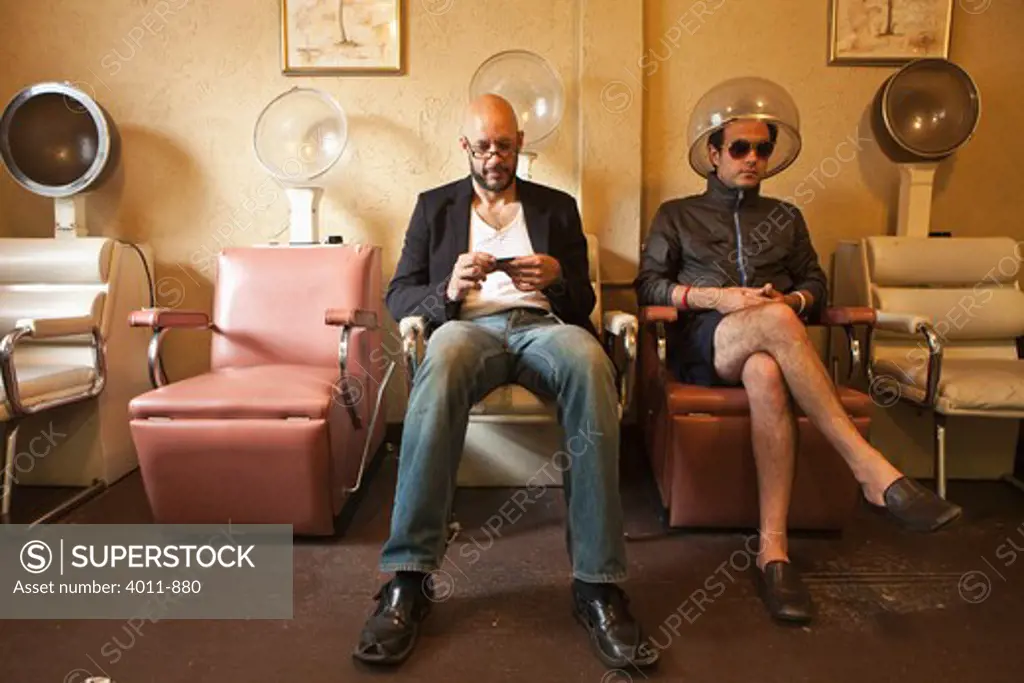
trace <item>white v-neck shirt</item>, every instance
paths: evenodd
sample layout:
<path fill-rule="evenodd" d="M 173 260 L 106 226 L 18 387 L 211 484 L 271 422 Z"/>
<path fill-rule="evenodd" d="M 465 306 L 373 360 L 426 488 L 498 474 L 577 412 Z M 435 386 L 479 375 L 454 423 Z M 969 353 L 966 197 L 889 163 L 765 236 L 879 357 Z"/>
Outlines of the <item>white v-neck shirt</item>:
<path fill-rule="evenodd" d="M 544 294 L 538 291 L 526 292 L 518 290 L 505 272 L 497 270 L 487 275 L 480 290 L 470 290 L 461 305 L 460 319 L 471 319 L 504 311 L 512 308 L 528 306 L 551 310 L 551 306 Z M 469 237 L 470 251 L 488 253 L 497 258 L 516 257 L 534 254 L 521 204 L 513 220 L 502 229 L 495 229 L 480 217 L 475 209 L 471 209 Z"/>

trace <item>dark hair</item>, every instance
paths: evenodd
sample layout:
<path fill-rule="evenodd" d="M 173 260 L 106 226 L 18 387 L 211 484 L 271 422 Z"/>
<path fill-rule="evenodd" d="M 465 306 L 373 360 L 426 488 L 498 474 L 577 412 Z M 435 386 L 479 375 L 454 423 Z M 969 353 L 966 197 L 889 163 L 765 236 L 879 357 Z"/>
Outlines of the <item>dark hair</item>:
<path fill-rule="evenodd" d="M 708 143 L 721 152 L 724 141 L 724 136 L 725 126 L 722 126 L 709 137 Z M 774 143 L 777 139 L 778 130 L 776 124 L 769 122 L 765 122 L 769 130 L 770 140 Z"/>

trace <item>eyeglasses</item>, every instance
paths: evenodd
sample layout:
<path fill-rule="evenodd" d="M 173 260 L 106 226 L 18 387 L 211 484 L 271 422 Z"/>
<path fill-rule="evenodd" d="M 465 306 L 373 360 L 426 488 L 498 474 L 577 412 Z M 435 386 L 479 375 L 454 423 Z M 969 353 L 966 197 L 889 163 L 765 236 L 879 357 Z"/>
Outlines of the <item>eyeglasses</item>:
<path fill-rule="evenodd" d="M 752 142 L 745 139 L 737 139 L 730 144 L 728 148 L 729 153 L 732 158 L 738 160 L 744 159 L 753 148 L 758 159 L 765 160 L 771 156 L 774 150 L 775 143 L 771 141 Z"/>
<path fill-rule="evenodd" d="M 493 143 L 485 142 L 479 142 L 472 144 L 464 137 L 462 138 L 470 149 L 470 151 L 474 158 L 481 159 L 487 159 L 493 155 L 497 155 L 503 158 L 507 157 L 516 151 L 517 145 L 515 141 L 505 140 L 498 140 Z M 493 145 L 495 151 L 490 151 Z"/>

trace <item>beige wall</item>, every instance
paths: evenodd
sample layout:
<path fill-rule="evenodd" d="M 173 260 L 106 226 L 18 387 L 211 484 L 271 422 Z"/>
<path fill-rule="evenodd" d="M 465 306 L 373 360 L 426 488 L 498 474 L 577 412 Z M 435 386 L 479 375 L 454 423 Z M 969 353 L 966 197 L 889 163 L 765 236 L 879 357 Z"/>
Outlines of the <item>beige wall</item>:
<path fill-rule="evenodd" d="M 827 66 L 828 4 L 825 0 L 667 0 L 645 3 L 645 44 L 650 52 L 644 120 L 644 230 L 662 200 L 703 190 L 704 182 L 687 165 L 686 127 L 691 109 L 706 91 L 723 79 L 752 74 L 773 80 L 789 90 L 800 110 L 804 147 L 799 159 L 790 169 L 765 183 L 763 192 L 782 197 L 797 195 L 823 263 L 828 264 L 837 241 L 894 231 L 898 177 L 895 167 L 879 152 L 865 114 L 875 92 L 895 67 Z M 1019 38 L 1024 32 L 1024 8 L 1012 3 L 957 0 L 954 9 L 950 59 L 965 68 L 978 83 L 984 111 L 974 140 L 941 166 L 937 176 L 932 228 L 952 231 L 955 236 L 1011 235 L 1024 240 L 1024 222 L 1013 198 L 1024 177 L 1008 144 L 1024 127 L 1024 97 L 1016 84 L 1024 55 Z M 849 139 L 866 139 L 855 160 L 850 161 L 852 145 L 838 146 Z M 989 8 L 977 15 L 963 8 L 980 8 Z"/>
<path fill-rule="evenodd" d="M 265 103 L 293 85 L 313 85 L 334 94 L 349 112 L 351 140 L 343 162 L 328 175 L 321 220 L 325 232 L 384 247 L 384 279 L 391 277 L 416 192 L 461 176 L 466 166 L 455 142 L 468 83 L 479 62 L 497 51 L 521 47 L 544 54 L 560 71 L 566 83 L 568 107 L 561 131 L 535 165 L 535 179 L 577 194 L 587 229 L 601 237 L 604 277 L 614 285 L 632 279 L 641 237 L 660 201 L 702 188 L 685 163 L 685 124 L 690 108 L 707 88 L 725 78 L 747 73 L 772 78 L 791 90 L 801 109 L 806 148 L 796 165 L 766 186 L 766 192 L 789 195 L 858 128 L 873 92 L 892 68 L 826 67 L 827 3 L 822 0 L 662 0 L 406 0 L 407 72 L 403 77 L 294 78 L 281 75 L 278 0 L 89 0 L 0 0 L 0 101 L 34 81 L 74 80 L 107 107 L 124 137 L 123 165 L 110 184 L 89 198 L 92 232 L 149 242 L 156 254 L 162 304 L 207 309 L 211 299 L 211 255 L 224 245 L 263 242 L 287 221 L 287 202 L 259 166 L 251 149 L 252 126 Z M 1013 195 L 1023 175 L 1009 153 L 1024 130 L 1024 112 L 1015 80 L 1024 52 L 1017 39 L 1024 30 L 1024 11 L 996 2 L 987 11 L 974 16 L 956 7 L 951 56 L 976 77 L 986 107 L 976 139 L 941 172 L 935 223 L 961 234 L 1024 234 Z M 885 232 L 896 185 L 895 170 L 870 146 L 821 187 L 805 209 L 816 245 L 825 263 L 838 240 Z M 24 191 L 0 173 L 0 235 L 43 236 L 51 231 L 51 203 Z M 203 370 L 206 351 L 186 335 L 171 336 L 166 360 L 170 374 L 178 377 Z M 669 56 L 644 80 L 639 60 L 650 48 L 667 55 L 662 39 L 673 25 L 683 28 Z M 277 198 L 255 216 L 246 211 L 255 196 Z M 610 289 L 609 302 L 631 307 L 630 294 Z M 388 417 L 401 419 L 401 391 Z"/>
<path fill-rule="evenodd" d="M 405 76 L 288 78 L 280 73 L 279 0 L 166 0 L 142 3 L 125 0 L 38 0 L 31 3 L 0 0 L 0 100 L 6 102 L 23 86 L 45 80 L 72 80 L 109 110 L 123 137 L 123 162 L 117 176 L 88 198 L 90 232 L 150 243 L 157 257 L 158 294 L 164 305 L 207 309 L 212 301 L 213 254 L 224 246 L 264 242 L 287 222 L 288 202 L 259 165 L 251 147 L 253 125 L 267 101 L 296 84 L 321 88 L 335 96 L 348 111 L 351 141 L 342 162 L 327 175 L 321 217 L 322 232 L 344 235 L 346 242 L 370 242 L 384 247 L 384 279 L 391 277 L 417 192 L 465 175 L 467 161 L 456 143 L 470 80 L 480 62 L 498 51 L 520 47 L 543 54 L 564 77 L 567 105 L 564 123 L 534 165 L 534 178 L 582 197 L 579 165 L 601 149 L 600 144 L 580 147 L 579 99 L 581 27 L 632 14 L 637 50 L 640 42 L 640 7 L 615 7 L 613 0 L 517 0 L 514 12 L 504 0 L 408 0 L 405 4 L 408 38 Z M 0 174 L 0 235 L 44 236 L 52 233 L 52 202 L 26 193 L 6 173 Z M 181 334 L 169 337 L 166 362 L 173 377 L 195 374 L 209 362 L 203 345 Z M 606 246 L 620 254 L 619 262 L 632 261 L 638 245 L 636 230 L 627 230 Z M 631 184 L 636 222 L 639 215 L 639 164 Z M 391 418 L 400 419 L 402 391 Z M 592 15 L 604 5 L 612 11 L 606 17 Z M 635 139 L 639 147 L 639 112 L 635 112 Z M 600 121 L 589 127 L 600 138 Z"/>

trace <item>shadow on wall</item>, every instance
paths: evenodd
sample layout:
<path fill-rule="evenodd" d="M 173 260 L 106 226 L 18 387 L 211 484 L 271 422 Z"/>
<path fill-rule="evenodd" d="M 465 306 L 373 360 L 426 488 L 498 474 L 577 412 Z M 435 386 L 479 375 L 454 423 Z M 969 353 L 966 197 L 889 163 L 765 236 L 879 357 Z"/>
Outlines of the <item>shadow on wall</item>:
<path fill-rule="evenodd" d="M 122 237 L 150 242 L 158 258 L 168 250 L 161 248 L 172 245 L 200 229 L 204 223 L 199 211 L 205 205 L 206 183 L 199 164 L 168 137 L 142 127 L 128 125 L 121 127 L 123 146 L 121 172 L 130 175 L 130 186 L 122 201 L 108 206 L 110 222 L 117 224 Z M 170 216 L 170 223 L 165 217 L 163 225 L 158 219 L 163 216 Z"/>
<path fill-rule="evenodd" d="M 155 260 L 153 276 L 158 307 L 211 311 L 215 260 L 209 256 L 219 249 L 211 224 L 201 213 L 207 198 L 207 180 L 199 163 L 171 139 L 143 126 L 120 125 L 122 140 L 122 163 L 117 175 L 127 176 L 127 191 L 113 195 L 98 193 L 95 205 L 98 220 L 114 228 L 105 234 L 150 245 Z M 168 379 L 180 379 L 205 371 L 209 364 L 209 333 L 193 331 L 173 331 L 165 338 L 163 358 Z M 182 244 L 201 244 L 199 248 L 183 249 Z"/>

